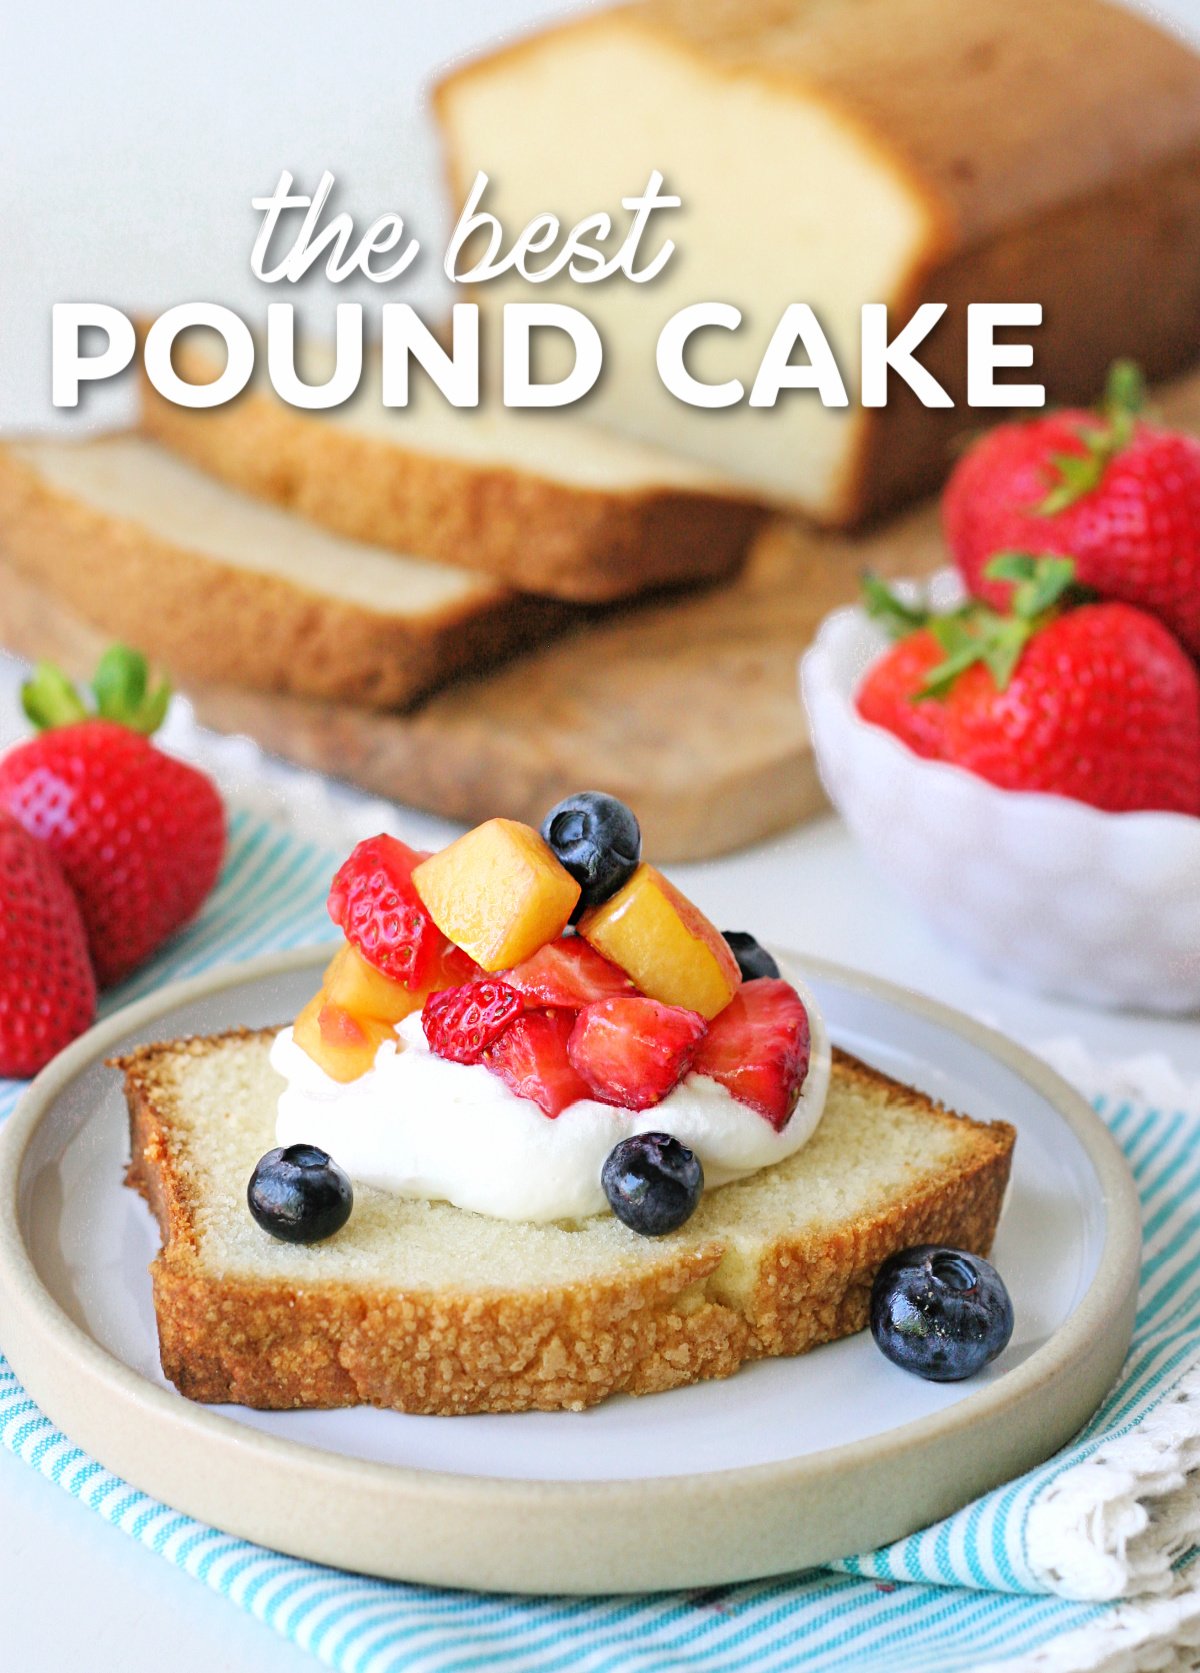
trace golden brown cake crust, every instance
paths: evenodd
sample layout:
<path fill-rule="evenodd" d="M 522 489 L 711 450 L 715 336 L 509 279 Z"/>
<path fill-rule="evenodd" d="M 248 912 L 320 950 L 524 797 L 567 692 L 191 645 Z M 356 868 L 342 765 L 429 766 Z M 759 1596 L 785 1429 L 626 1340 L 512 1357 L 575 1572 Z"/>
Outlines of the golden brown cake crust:
<path fill-rule="evenodd" d="M 145 1048 L 115 1063 L 125 1074 L 133 1146 L 128 1182 L 144 1194 L 158 1220 L 164 1248 L 151 1266 L 163 1371 L 189 1398 L 272 1409 L 361 1404 L 429 1414 L 583 1409 L 617 1392 L 652 1393 L 731 1373 L 755 1358 L 795 1354 L 865 1327 L 872 1277 L 888 1254 L 916 1243 L 936 1241 L 985 1254 L 991 1246 L 1010 1170 L 1015 1133 L 1005 1123 L 970 1123 L 838 1051 L 833 1072 L 844 1085 L 920 1103 L 930 1123 L 952 1122 L 965 1141 L 947 1164 L 881 1213 L 846 1222 L 816 1239 L 783 1232 L 754 1248 L 752 1281 L 734 1291 L 718 1272 L 727 1249 L 721 1238 L 702 1243 L 646 1242 L 643 1261 L 581 1284 L 474 1291 L 377 1289 L 343 1282 L 283 1284 L 207 1270 L 196 1247 L 192 1190 L 159 1075 L 166 1054 L 219 1052 L 226 1042 L 273 1038 L 241 1033 Z"/>

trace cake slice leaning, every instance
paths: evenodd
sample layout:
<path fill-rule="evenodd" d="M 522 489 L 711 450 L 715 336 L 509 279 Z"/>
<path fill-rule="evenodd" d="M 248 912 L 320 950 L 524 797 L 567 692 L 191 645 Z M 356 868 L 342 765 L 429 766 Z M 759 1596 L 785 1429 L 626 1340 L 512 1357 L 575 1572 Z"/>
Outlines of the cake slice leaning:
<path fill-rule="evenodd" d="M 573 617 L 563 604 L 526 595 L 453 567 L 341 537 L 223 485 L 144 438 L 116 433 L 97 441 L 17 441 L 0 448 L 0 559 L 105 634 L 123 638 L 179 676 L 255 690 L 335 700 L 375 709 L 401 709 L 458 675 L 473 673 L 529 646 Z"/>
<path fill-rule="evenodd" d="M 674 456 L 661 446 L 608 433 L 569 410 L 509 409 L 489 395 L 475 409 L 452 408 L 435 389 L 422 390 L 409 409 L 384 407 L 380 357 L 368 353 L 357 392 L 335 409 L 311 413 L 278 398 L 261 371 L 240 397 L 223 406 L 190 410 L 161 397 L 143 378 L 141 424 L 145 433 L 220 479 L 347 536 L 400 552 L 418 552 L 526 591 L 589 604 L 624 599 L 665 586 L 711 581 L 733 573 L 763 519 L 762 507 L 715 468 Z M 180 376 L 197 385 L 213 381 L 222 363 L 183 336 L 175 346 L 172 360 Z M 313 342 L 303 357 L 304 376 L 315 385 L 328 380 L 335 362 L 329 346 Z"/>
<path fill-rule="evenodd" d="M 275 1105 L 283 1083 L 269 1064 L 271 1032 L 236 1032 L 145 1047 L 114 1065 L 124 1070 L 131 1125 L 130 1183 L 146 1197 L 158 1220 L 163 1246 L 151 1268 L 163 1371 L 188 1398 L 271 1409 L 368 1404 L 427 1415 L 586 1408 L 617 1392 L 647 1394 L 730 1374 L 750 1359 L 795 1354 L 864 1328 L 873 1276 L 889 1253 L 920 1242 L 944 1243 L 982 1254 L 991 1246 L 1007 1183 L 1015 1134 L 1010 1126 L 963 1118 L 838 1052 L 826 1111 L 813 1139 L 793 1158 L 708 1194 L 683 1229 L 661 1240 L 643 1240 L 607 1214 L 576 1223 L 513 1223 L 359 1187 L 351 1220 L 335 1238 L 308 1247 L 275 1242 L 248 1215 L 244 1189 L 257 1159 L 274 1144 Z"/>

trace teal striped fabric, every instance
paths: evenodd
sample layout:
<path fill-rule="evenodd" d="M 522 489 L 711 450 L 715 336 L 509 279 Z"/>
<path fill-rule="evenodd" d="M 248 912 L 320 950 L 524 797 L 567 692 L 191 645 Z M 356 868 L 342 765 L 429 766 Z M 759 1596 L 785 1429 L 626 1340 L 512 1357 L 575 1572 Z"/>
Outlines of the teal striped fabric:
<path fill-rule="evenodd" d="M 1084 1604 L 1049 1594 L 1031 1563 L 1026 1536 L 1031 1509 L 1065 1470 L 1147 1418 L 1200 1358 L 1200 1115 L 1124 1104 L 1101 1110 L 1131 1160 L 1144 1203 L 1147 1251 L 1134 1347 L 1119 1386 L 1081 1437 L 1054 1461 L 921 1534 L 843 1564 L 843 1572 L 811 1572 L 768 1583 L 642 1598 L 540 1599 L 469 1594 L 379 1582 L 322 1569 L 236 1540 L 178 1514 L 114 1477 L 77 1448 L 35 1407 L 0 1358 L 0 1437 L 7 1448 L 99 1515 L 341 1673 L 462 1673 L 479 1668 L 649 1673 L 673 1669 L 854 1669 L 858 1673 L 958 1673 L 1017 1663 L 1070 1634 L 1097 1627 L 1123 1606 L 1116 1603 Z M 227 867 L 202 917 L 162 958 L 107 1001 L 111 1007 L 220 962 L 329 938 L 323 900 L 335 856 L 247 815 L 234 817 Z M 21 1088 L 0 1082 L 0 1118 L 9 1114 Z M 1185 1551 L 1174 1566 L 1185 1586 L 1198 1553 Z"/>

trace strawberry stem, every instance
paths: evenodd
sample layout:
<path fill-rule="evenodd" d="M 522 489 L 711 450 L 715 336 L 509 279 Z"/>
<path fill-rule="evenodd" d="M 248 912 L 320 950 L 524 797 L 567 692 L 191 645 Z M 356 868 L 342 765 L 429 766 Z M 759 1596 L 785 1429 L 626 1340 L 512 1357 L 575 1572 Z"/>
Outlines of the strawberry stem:
<path fill-rule="evenodd" d="M 1126 441 L 1131 436 L 1135 420 L 1145 407 L 1146 389 L 1144 376 L 1135 362 L 1121 358 L 1113 363 L 1109 371 L 1102 406 L 1103 415 L 1115 426 L 1123 427 Z"/>
<path fill-rule="evenodd" d="M 36 666 L 32 678 L 21 687 L 22 709 L 39 732 L 77 723 L 93 716 L 113 721 L 148 736 L 157 730 L 166 716 L 172 694 L 165 680 L 151 689 L 147 661 L 140 653 L 116 644 L 102 655 L 92 686 L 96 703 L 95 711 L 89 710 L 73 683 L 54 665 L 43 661 Z"/>

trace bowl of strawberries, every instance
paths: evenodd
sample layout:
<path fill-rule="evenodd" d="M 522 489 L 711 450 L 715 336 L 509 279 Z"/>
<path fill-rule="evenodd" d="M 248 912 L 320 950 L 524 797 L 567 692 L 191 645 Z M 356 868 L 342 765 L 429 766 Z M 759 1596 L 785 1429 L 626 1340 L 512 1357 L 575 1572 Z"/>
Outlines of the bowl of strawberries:
<path fill-rule="evenodd" d="M 818 764 L 829 796 L 875 863 L 911 897 L 938 930 L 997 973 L 1035 989 L 1092 1004 L 1179 1013 L 1200 1009 L 1200 490 L 1200 442 L 1140 417 L 1138 379 L 1125 365 L 1115 368 L 1100 412 L 1063 411 L 993 429 L 960 462 L 946 488 L 942 517 L 952 565 L 923 589 L 865 578 L 862 606 L 830 615 L 802 663 L 801 680 Z"/>

